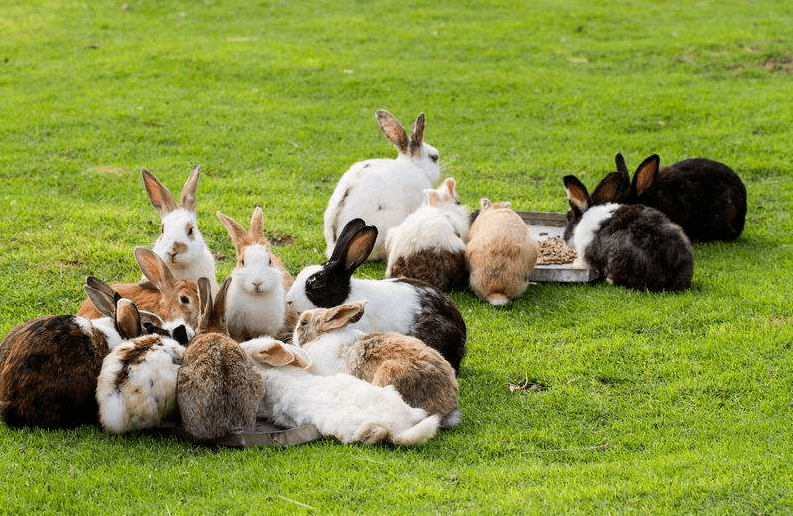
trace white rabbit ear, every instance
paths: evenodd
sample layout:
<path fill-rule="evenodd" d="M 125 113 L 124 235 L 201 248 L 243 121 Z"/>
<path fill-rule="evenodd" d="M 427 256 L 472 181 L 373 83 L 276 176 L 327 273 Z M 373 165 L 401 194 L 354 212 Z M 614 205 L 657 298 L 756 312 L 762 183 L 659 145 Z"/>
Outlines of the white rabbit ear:
<path fill-rule="evenodd" d="M 644 160 L 639 166 L 635 172 L 632 184 L 632 188 L 635 193 L 640 196 L 654 181 L 659 168 L 660 157 L 657 155 L 652 155 Z"/>
<path fill-rule="evenodd" d="M 569 203 L 571 207 L 580 211 L 581 212 L 586 211 L 590 205 L 590 197 L 584 185 L 575 176 L 570 175 L 563 177 L 563 180 L 566 190 Z"/>
<path fill-rule="evenodd" d="M 145 247 L 139 246 L 133 250 L 134 257 L 145 277 L 155 285 L 160 290 L 163 295 L 172 291 L 175 287 L 175 279 L 170 269 L 164 261 L 153 251 Z"/>
<path fill-rule="evenodd" d="M 422 147 L 425 122 L 425 117 L 424 113 L 420 113 L 413 126 L 409 142 L 411 154 L 416 155 L 420 153 Z"/>
<path fill-rule="evenodd" d="M 359 302 L 348 303 L 325 309 L 322 315 L 322 321 L 321 330 L 328 331 L 344 327 L 349 324 L 359 321 L 364 313 L 365 301 L 357 301 Z"/>
<path fill-rule="evenodd" d="M 250 241 L 265 244 L 269 243 L 264 236 L 264 221 L 262 207 L 257 206 L 254 210 L 251 218 L 249 234 Z"/>
<path fill-rule="evenodd" d="M 146 168 L 142 168 L 142 176 L 145 188 L 152 204 L 158 211 L 161 217 L 163 217 L 177 208 L 174 198 L 168 189 L 150 172 Z"/>
<path fill-rule="evenodd" d="M 456 193 L 456 182 L 454 178 L 455 177 L 448 177 L 444 182 L 445 185 L 449 193 L 452 197 L 455 197 Z"/>
<path fill-rule="evenodd" d="M 122 338 L 126 340 L 140 336 L 143 333 L 140 314 L 134 302 L 125 298 L 119 298 L 116 303 L 115 324 L 117 330 Z"/>
<path fill-rule="evenodd" d="M 201 170 L 200 166 L 196 165 L 192 170 L 183 188 L 181 195 L 181 207 L 189 211 L 194 212 L 196 211 L 196 193 L 198 181 Z"/>
<path fill-rule="evenodd" d="M 230 237 L 237 251 L 238 255 L 247 244 L 248 232 L 238 223 L 234 220 L 218 211 L 216 214 L 221 223 L 225 226 Z"/>
<path fill-rule="evenodd" d="M 380 110 L 376 112 L 376 119 L 380 126 L 381 130 L 385 136 L 397 149 L 402 154 L 408 153 L 408 137 L 404 128 L 392 114 L 384 110 Z"/>
<path fill-rule="evenodd" d="M 489 207 L 492 203 L 488 198 L 484 197 L 480 199 L 480 209 L 485 209 Z"/>
<path fill-rule="evenodd" d="M 441 196 L 437 190 L 432 189 L 423 190 L 425 191 L 428 206 L 436 206 L 442 202 Z"/>

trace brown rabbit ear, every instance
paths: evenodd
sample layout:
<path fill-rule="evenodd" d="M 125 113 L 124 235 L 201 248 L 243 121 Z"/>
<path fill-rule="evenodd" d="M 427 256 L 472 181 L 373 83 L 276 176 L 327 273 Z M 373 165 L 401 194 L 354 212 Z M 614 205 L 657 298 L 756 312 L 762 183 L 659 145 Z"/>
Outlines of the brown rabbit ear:
<path fill-rule="evenodd" d="M 585 186 L 581 183 L 579 179 L 571 175 L 563 177 L 563 180 L 566 190 L 569 203 L 572 208 L 582 212 L 586 211 L 590 205 L 590 198 Z"/>
<path fill-rule="evenodd" d="M 402 154 L 408 153 L 408 137 L 404 128 L 392 114 L 384 110 L 378 110 L 376 113 L 376 119 L 380 126 L 381 130 L 385 136 L 397 149 Z"/>
<path fill-rule="evenodd" d="M 374 247 L 377 236 L 377 228 L 374 226 L 365 226 L 350 239 L 344 254 L 343 260 L 347 271 L 353 271 L 359 267 L 367 258 Z"/>
<path fill-rule="evenodd" d="M 115 314 L 117 298 L 120 297 L 108 284 L 90 275 L 86 280 L 84 287 L 86 293 L 98 311 L 104 316 L 114 318 Z"/>
<path fill-rule="evenodd" d="M 491 206 L 493 204 L 492 203 L 489 198 L 484 197 L 480 199 L 480 209 L 485 209 Z"/>
<path fill-rule="evenodd" d="M 225 226 L 230 237 L 234 245 L 238 255 L 241 253 L 242 249 L 247 243 L 248 232 L 236 221 L 218 211 L 216 214 L 221 223 Z"/>
<path fill-rule="evenodd" d="M 269 244 L 269 241 L 264 236 L 264 221 L 262 207 L 257 206 L 252 214 L 249 233 L 248 233 L 250 241 L 262 244 Z"/>
<path fill-rule="evenodd" d="M 436 206 L 441 203 L 441 196 L 436 190 L 432 189 L 425 189 L 424 192 L 426 196 L 428 206 Z"/>
<path fill-rule="evenodd" d="M 181 195 L 181 207 L 189 211 L 194 212 L 196 211 L 196 193 L 198 181 L 201 170 L 200 166 L 196 165 L 192 170 L 183 188 Z"/>
<path fill-rule="evenodd" d="M 196 332 L 204 332 L 205 321 L 208 315 L 212 305 L 211 285 L 209 279 L 205 277 L 200 277 L 198 281 L 199 293 L 199 303 L 200 307 L 199 312 L 200 313 L 199 320 L 199 324 Z"/>
<path fill-rule="evenodd" d="M 164 321 L 155 313 L 143 310 L 138 310 L 142 327 L 146 328 L 147 325 L 151 325 L 160 328 L 164 326 Z"/>
<path fill-rule="evenodd" d="M 126 298 L 119 298 L 116 304 L 115 322 L 115 326 L 120 336 L 124 339 L 131 339 L 140 336 L 143 332 L 140 314 L 134 302 Z"/>
<path fill-rule="evenodd" d="M 325 309 L 322 319 L 322 330 L 327 331 L 340 328 L 360 320 L 364 313 L 365 301 L 357 301 L 359 302 L 348 303 Z"/>
<path fill-rule="evenodd" d="M 170 269 L 162 259 L 153 251 L 145 247 L 139 246 L 133 250 L 134 257 L 145 277 L 155 285 L 164 296 L 175 289 L 175 279 Z"/>
<path fill-rule="evenodd" d="M 273 341 L 269 348 L 255 351 L 250 354 L 252 359 L 262 364 L 276 367 L 280 367 L 288 365 L 293 365 L 305 369 L 311 367 L 311 362 L 303 355 L 295 352 L 293 347 L 284 347 L 284 344 L 279 341 Z"/>
<path fill-rule="evenodd" d="M 630 184 L 627 179 L 626 175 L 619 171 L 606 175 L 597 186 L 593 192 L 591 198 L 593 204 L 600 204 L 608 202 L 620 202 L 626 197 L 630 189 Z"/>
<path fill-rule="evenodd" d="M 228 289 L 232 280 L 230 275 L 222 284 L 217 294 L 217 297 L 213 304 L 211 293 L 207 292 L 206 297 L 207 301 L 205 305 L 204 296 L 201 301 L 202 309 L 201 320 L 199 326 L 200 333 L 216 333 L 227 334 L 225 313 L 226 297 Z M 199 281 L 206 278 L 201 277 Z M 207 289 L 208 287 L 208 279 L 207 281 Z"/>
<path fill-rule="evenodd" d="M 417 155 L 420 153 L 423 141 L 423 137 L 425 124 L 425 117 L 424 113 L 420 113 L 413 126 L 410 138 L 410 150 L 412 155 Z"/>
<path fill-rule="evenodd" d="M 142 176 L 145 188 L 152 204 L 158 211 L 161 217 L 163 217 L 177 208 L 174 198 L 168 189 L 150 172 L 146 168 L 142 168 Z"/>
<path fill-rule="evenodd" d="M 659 168 L 660 157 L 657 155 L 651 155 L 640 164 L 635 173 L 631 187 L 632 192 L 637 196 L 641 196 L 644 191 L 649 188 L 655 178 Z"/>

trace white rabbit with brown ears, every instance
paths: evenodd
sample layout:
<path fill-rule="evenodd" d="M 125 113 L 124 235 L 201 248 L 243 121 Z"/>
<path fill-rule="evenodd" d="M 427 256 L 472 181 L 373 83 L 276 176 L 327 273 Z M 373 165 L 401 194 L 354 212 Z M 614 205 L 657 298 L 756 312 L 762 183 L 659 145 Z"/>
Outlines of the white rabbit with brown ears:
<path fill-rule="evenodd" d="M 384 259 L 386 255 L 384 239 L 388 229 L 398 225 L 423 202 L 425 189 L 432 188 L 434 182 L 440 179 L 439 154 L 436 148 L 423 141 L 425 117 L 422 112 L 415 121 L 410 137 L 396 118 L 389 111 L 379 110 L 375 116 L 385 137 L 393 143 L 399 153 L 395 159 L 371 159 L 355 163 L 343 175 L 337 184 L 324 213 L 324 234 L 327 246 L 325 256 L 330 257 L 342 229 L 351 219 L 360 218 L 378 228 L 379 236 L 368 259 Z"/>
<path fill-rule="evenodd" d="M 198 227 L 196 211 L 196 191 L 201 168 L 195 165 L 182 190 L 180 204 L 177 205 L 170 191 L 147 169 L 142 169 L 143 182 L 153 206 L 159 212 L 161 219 L 161 233 L 151 249 L 166 262 L 176 279 L 187 279 L 196 282 L 203 276 L 209 279 L 213 296 L 217 294 L 218 287 L 214 257 L 208 248 Z"/>

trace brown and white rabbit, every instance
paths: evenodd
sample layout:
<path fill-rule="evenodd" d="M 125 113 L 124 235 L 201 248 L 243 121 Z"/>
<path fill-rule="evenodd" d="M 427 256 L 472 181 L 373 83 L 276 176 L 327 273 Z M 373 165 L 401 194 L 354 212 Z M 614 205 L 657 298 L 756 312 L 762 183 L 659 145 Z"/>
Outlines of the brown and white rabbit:
<path fill-rule="evenodd" d="M 438 150 L 424 141 L 425 116 L 422 112 L 416 119 L 410 137 L 396 118 L 389 111 L 379 110 L 375 116 L 384 135 L 397 148 L 398 156 L 394 159 L 371 159 L 355 163 L 342 175 L 331 196 L 324 214 L 324 234 L 327 246 L 326 255 L 330 258 L 343 227 L 353 219 L 360 218 L 377 227 L 380 235 L 368 259 L 382 259 L 386 257 L 384 242 L 386 233 L 389 229 L 398 225 L 423 202 L 423 190 L 433 187 L 433 183 L 440 178 L 439 155 Z"/>
<path fill-rule="evenodd" d="M 693 252 L 690 241 L 680 226 L 674 223 L 660 211 L 640 204 L 626 205 L 610 202 L 621 180 L 618 175 L 602 181 L 590 196 L 582 183 L 574 176 L 564 176 L 564 182 L 570 206 L 567 216 L 568 220 L 564 235 L 567 244 L 576 249 L 577 262 L 589 265 L 600 277 L 610 283 L 637 290 L 660 291 L 680 291 L 690 287 L 693 270 Z"/>
<path fill-rule="evenodd" d="M 135 248 L 133 254 L 146 280 L 139 283 L 120 283 L 112 284 L 111 288 L 118 292 L 122 297 L 133 300 L 140 310 L 148 311 L 156 314 L 165 321 L 175 321 L 182 320 L 193 329 L 197 324 L 199 313 L 199 299 L 197 282 L 191 280 L 175 278 L 169 266 L 153 251 L 141 246 Z M 90 319 L 102 317 L 102 312 L 96 308 L 90 298 L 84 301 L 77 314 Z"/>
<path fill-rule="evenodd" d="M 145 334 L 140 313 L 132 302 L 117 295 L 99 280 L 89 277 L 85 289 L 96 305 L 108 309 L 111 317 L 90 320 L 76 315 L 41 316 L 12 328 L 0 344 L 0 417 L 8 425 L 14 427 L 72 428 L 85 424 L 94 424 L 97 419 L 96 385 L 103 360 L 110 351 L 130 339 Z M 161 322 L 145 314 L 149 323 Z M 93 288 L 101 282 L 103 288 Z"/>
<path fill-rule="evenodd" d="M 217 298 L 213 303 L 208 279 L 200 278 L 199 285 L 202 308 L 200 322 L 195 336 L 183 354 L 177 380 L 177 400 L 183 428 L 190 436 L 200 441 L 216 439 L 235 431 L 251 427 L 255 424 L 257 408 L 265 393 L 265 386 L 261 376 L 257 373 L 239 344 L 228 336 L 225 323 L 225 301 L 231 279 L 227 278 L 219 290 Z"/>
<path fill-rule="evenodd" d="M 466 244 L 469 236 L 470 218 L 467 208 L 461 205 L 454 178 L 449 177 L 436 189 L 425 189 L 425 203 L 411 214 L 399 225 L 390 229 L 386 237 L 385 244 L 387 256 L 386 278 L 402 276 L 422 280 L 445 292 L 466 286 L 468 282 L 468 273 L 465 257 Z"/>
<path fill-rule="evenodd" d="M 270 241 L 265 238 L 263 215 L 261 207 L 256 207 L 253 213 L 249 230 L 245 230 L 239 223 L 217 211 L 218 218 L 226 228 L 236 250 L 237 263 L 230 275 L 232 279 L 226 298 L 226 321 L 230 337 L 239 342 L 266 335 L 277 337 L 283 332 L 292 332 L 297 315 L 292 308 L 286 309 L 285 294 L 292 284 L 292 278 L 278 257 L 272 253 Z"/>
<path fill-rule="evenodd" d="M 180 204 L 177 205 L 170 191 L 147 169 L 142 169 L 143 182 L 153 207 L 157 210 L 161 218 L 161 234 L 155 241 L 152 250 L 166 262 L 177 279 L 186 279 L 197 283 L 200 277 L 207 277 L 212 287 L 212 296 L 216 295 L 218 288 L 215 261 L 198 227 L 196 209 L 196 191 L 201 168 L 195 165 L 182 190 Z"/>
<path fill-rule="evenodd" d="M 454 427 L 460 423 L 461 415 L 458 405 L 458 385 L 453 368 L 437 351 L 418 339 L 397 333 L 376 333 L 366 334 L 348 325 L 363 316 L 365 301 L 340 305 L 332 308 L 321 308 L 305 311 L 300 316 L 293 335 L 292 343 L 307 352 L 313 364 L 309 371 L 324 376 L 340 373 L 347 373 L 378 386 L 393 385 L 409 405 L 425 409 L 430 414 L 437 414 L 441 419 L 440 426 L 445 428 Z"/>
<path fill-rule="evenodd" d="M 368 309 L 358 322 L 353 323 L 356 328 L 366 333 L 383 332 L 396 332 L 415 337 L 441 353 L 457 372 L 465 352 L 466 326 L 461 314 L 449 296 L 438 289 L 422 281 L 408 278 L 397 278 L 380 280 L 352 278 L 353 273 L 365 260 L 373 246 L 377 235 L 377 227 L 367 225 L 362 219 L 355 219 L 347 224 L 341 233 L 331 258 L 325 264 L 307 266 L 296 276 L 292 287 L 286 295 L 286 300 L 298 313 L 315 308 L 327 308 L 358 300 L 366 300 Z"/>
<path fill-rule="evenodd" d="M 241 344 L 267 385 L 266 393 L 259 408 L 259 415 L 285 427 L 293 427 L 312 424 L 324 435 L 332 436 L 344 443 L 360 441 L 366 444 L 387 443 L 413 446 L 425 443 L 437 433 L 439 422 L 438 415 L 428 415 L 426 410 L 409 406 L 392 385 L 380 387 L 345 373 L 338 373 L 331 376 L 321 376 L 310 373 L 311 361 L 303 350 L 295 346 L 283 343 L 270 337 L 261 337 Z"/>
<path fill-rule="evenodd" d="M 683 160 L 666 167 L 659 168 L 660 158 L 656 155 L 649 156 L 639 166 L 631 179 L 623 156 L 618 153 L 615 157 L 617 171 L 606 176 L 603 181 L 612 176 L 618 176 L 612 187 L 611 201 L 626 204 L 641 204 L 655 208 L 664 213 L 673 222 L 681 226 L 692 242 L 706 242 L 715 240 L 728 241 L 736 239 L 743 231 L 747 206 L 746 188 L 738 175 L 725 164 L 704 158 L 692 158 Z"/>
<path fill-rule="evenodd" d="M 531 238 L 528 228 L 519 215 L 512 210 L 509 202 L 492 203 L 489 199 L 483 197 L 480 201 L 480 211 L 471 225 L 469 241 L 466 250 L 466 257 L 469 273 L 469 285 L 476 295 L 496 306 L 506 305 L 510 300 L 523 294 L 528 287 L 528 277 L 537 262 L 539 250 L 537 243 Z"/>

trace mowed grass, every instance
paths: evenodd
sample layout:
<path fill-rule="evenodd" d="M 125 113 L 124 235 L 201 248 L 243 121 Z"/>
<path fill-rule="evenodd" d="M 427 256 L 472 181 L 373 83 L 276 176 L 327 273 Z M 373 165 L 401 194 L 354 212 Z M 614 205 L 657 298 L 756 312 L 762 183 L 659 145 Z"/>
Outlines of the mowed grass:
<path fill-rule="evenodd" d="M 466 291 L 452 293 L 469 327 L 468 352 L 459 376 L 463 423 L 419 448 L 344 445 L 328 439 L 292 448 L 213 450 L 155 435 L 114 436 L 91 426 L 72 431 L 12 430 L 0 424 L 0 511 L 8 513 L 380 513 L 583 513 L 789 513 L 793 508 L 791 409 L 793 398 L 793 313 L 789 294 L 793 279 L 793 167 L 790 163 L 793 85 L 793 16 L 785 2 L 507 2 L 206 2 L 3 2 L 0 11 L 0 333 L 37 315 L 75 312 L 83 298 L 82 284 L 89 273 L 109 281 L 134 281 L 140 276 L 130 252 L 135 245 L 151 245 L 159 231 L 159 219 L 145 195 L 139 171 L 145 166 L 177 193 L 195 163 L 204 167 L 198 190 L 199 224 L 224 276 L 234 265 L 234 248 L 214 213 L 218 210 L 246 224 L 255 205 L 263 206 L 267 235 L 285 241 L 274 248 L 292 272 L 323 260 L 322 213 L 338 177 L 356 160 L 395 155 L 374 121 L 375 109 L 388 109 L 409 127 L 420 111 L 427 114 L 426 140 L 440 149 L 443 174 L 456 177 L 463 202 L 474 210 L 481 197 L 511 201 L 518 211 L 565 211 L 562 175 L 576 173 L 590 188 L 613 167 L 614 154 L 622 151 L 631 169 L 653 152 L 666 164 L 695 155 L 728 163 L 746 182 L 749 208 L 745 233 L 733 243 L 696 244 L 693 287 L 682 294 L 648 294 L 607 286 L 538 284 L 509 306 L 495 310 Z M 384 263 L 366 264 L 358 275 L 382 278 Z"/>

